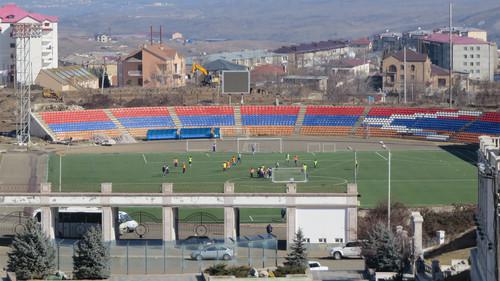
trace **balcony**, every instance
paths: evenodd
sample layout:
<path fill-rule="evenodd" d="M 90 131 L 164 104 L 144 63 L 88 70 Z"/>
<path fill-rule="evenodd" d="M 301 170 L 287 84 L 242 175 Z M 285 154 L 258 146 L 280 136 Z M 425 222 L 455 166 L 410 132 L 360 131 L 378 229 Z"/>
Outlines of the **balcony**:
<path fill-rule="evenodd" d="M 142 77 L 142 71 L 138 70 L 130 70 L 127 72 L 128 76 L 133 77 Z"/>

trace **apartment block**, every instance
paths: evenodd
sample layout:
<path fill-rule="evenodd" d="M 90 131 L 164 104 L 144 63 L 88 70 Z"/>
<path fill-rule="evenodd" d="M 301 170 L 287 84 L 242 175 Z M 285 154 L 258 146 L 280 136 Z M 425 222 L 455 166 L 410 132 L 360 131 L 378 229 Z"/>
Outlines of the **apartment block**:
<path fill-rule="evenodd" d="M 11 35 L 16 24 L 35 24 L 40 26 L 41 30 L 41 37 L 30 39 L 30 56 L 28 59 L 32 68 L 30 74 L 32 83 L 42 69 L 58 68 L 58 19 L 57 17 L 28 12 L 14 4 L 6 4 L 0 8 L 0 81 L 4 81 L 9 84 L 14 83 L 17 71 L 15 70 L 20 69 L 19 61 L 15 59 L 21 56 L 16 46 L 19 46 L 20 41 Z"/>
<path fill-rule="evenodd" d="M 488 81 L 493 81 L 494 77 L 494 73 L 497 65 L 497 56 L 496 52 L 497 48 L 496 44 L 472 37 L 465 37 L 456 35 L 452 35 L 453 55 L 452 59 L 454 72 L 468 73 L 470 79 Z M 428 55 L 432 63 L 446 69 L 450 69 L 450 55 L 449 34 L 435 33 L 421 39 L 418 47 L 418 51 Z"/>

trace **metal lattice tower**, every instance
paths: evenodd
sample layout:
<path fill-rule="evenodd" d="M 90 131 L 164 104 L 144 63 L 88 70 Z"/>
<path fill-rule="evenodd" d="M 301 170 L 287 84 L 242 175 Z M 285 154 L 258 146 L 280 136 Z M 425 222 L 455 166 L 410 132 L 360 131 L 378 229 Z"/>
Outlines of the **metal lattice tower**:
<path fill-rule="evenodd" d="M 30 142 L 30 129 L 31 107 L 30 101 L 31 99 L 31 93 L 32 75 L 31 68 L 32 64 L 31 59 L 31 39 L 41 37 L 41 24 L 23 23 L 14 24 L 12 31 L 12 36 L 16 41 L 16 50 L 15 61 L 16 73 L 15 78 L 16 96 L 18 99 L 18 105 L 16 119 L 16 133 L 17 143 L 20 145 L 28 145 Z"/>

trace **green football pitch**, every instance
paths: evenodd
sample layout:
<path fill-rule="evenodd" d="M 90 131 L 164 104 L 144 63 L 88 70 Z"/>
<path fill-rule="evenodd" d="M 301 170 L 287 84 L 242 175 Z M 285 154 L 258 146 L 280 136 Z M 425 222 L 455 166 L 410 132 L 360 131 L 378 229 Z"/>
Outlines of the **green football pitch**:
<path fill-rule="evenodd" d="M 49 159 L 48 178 L 54 191 L 75 192 L 99 192 L 101 182 L 113 182 L 113 192 L 160 192 L 162 182 L 173 182 L 175 192 L 223 192 L 223 184 L 227 181 L 235 182 L 235 192 L 285 192 L 285 183 L 273 183 L 270 179 L 260 178 L 250 178 L 249 168 L 259 166 L 274 167 L 276 162 L 280 162 L 280 167 L 294 167 L 292 153 L 290 163 L 285 162 L 285 154 L 271 153 L 243 154 L 241 163 L 225 172 L 222 171 L 222 163 L 235 155 L 230 153 L 135 153 L 105 154 L 67 154 L 63 156 L 52 154 Z M 392 151 L 391 200 L 401 202 L 409 206 L 449 205 L 455 203 L 476 203 L 477 177 L 474 164 L 475 152 L 467 150 L 451 152 L 437 149 L 425 151 Z M 298 192 L 345 192 L 347 183 L 353 181 L 354 167 L 354 155 L 351 151 L 330 153 L 298 153 L 299 163 L 308 163 L 308 183 L 298 183 Z M 387 151 L 359 151 L 357 155 L 358 161 L 358 175 L 357 180 L 360 196 L 361 207 L 374 207 L 377 203 L 386 201 L 388 180 Z M 178 157 L 180 164 L 187 162 L 188 156 L 193 156 L 193 165 L 183 174 L 182 169 L 173 167 L 173 159 Z M 163 176 L 161 170 L 164 163 L 170 166 L 170 174 Z M 315 158 L 318 162 L 318 167 L 314 169 L 312 164 Z"/>

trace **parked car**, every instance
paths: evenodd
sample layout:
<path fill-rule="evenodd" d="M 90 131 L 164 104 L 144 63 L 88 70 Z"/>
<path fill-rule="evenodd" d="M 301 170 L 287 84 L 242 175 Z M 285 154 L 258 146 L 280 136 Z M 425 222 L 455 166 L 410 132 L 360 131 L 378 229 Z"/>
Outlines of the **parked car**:
<path fill-rule="evenodd" d="M 212 241 L 208 236 L 190 236 L 185 239 L 177 242 L 177 246 L 183 246 L 188 249 L 197 249 L 204 246 L 205 245 L 213 243 L 213 239 Z"/>
<path fill-rule="evenodd" d="M 362 242 L 358 241 L 354 242 L 349 242 L 344 245 L 346 246 L 340 247 L 332 247 L 330 250 L 330 256 L 337 260 L 344 258 L 361 258 L 362 250 Z"/>
<path fill-rule="evenodd" d="M 323 266 L 317 261 L 309 261 L 308 263 L 310 271 L 327 271 L 328 269 L 328 267 L 327 266 Z"/>
<path fill-rule="evenodd" d="M 191 254 L 191 258 L 195 260 L 215 259 L 220 260 L 220 259 L 225 260 L 230 260 L 234 257 L 234 253 L 233 249 L 220 245 L 210 245 L 200 250 L 194 250 Z"/>

